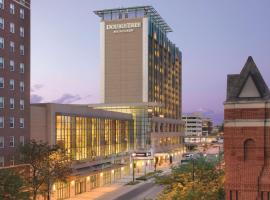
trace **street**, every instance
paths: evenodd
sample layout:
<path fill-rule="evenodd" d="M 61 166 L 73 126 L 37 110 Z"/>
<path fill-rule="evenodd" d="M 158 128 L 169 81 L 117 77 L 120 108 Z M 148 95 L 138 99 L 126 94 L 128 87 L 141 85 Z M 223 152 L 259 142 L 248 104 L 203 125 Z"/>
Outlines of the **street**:
<path fill-rule="evenodd" d="M 163 189 L 163 187 L 155 184 L 153 181 L 149 181 L 151 182 L 148 182 L 131 191 L 126 193 L 115 199 L 116 200 L 128 200 L 126 199 L 133 200 L 137 200 L 152 199 L 156 199 L 156 198 L 158 195 Z"/>

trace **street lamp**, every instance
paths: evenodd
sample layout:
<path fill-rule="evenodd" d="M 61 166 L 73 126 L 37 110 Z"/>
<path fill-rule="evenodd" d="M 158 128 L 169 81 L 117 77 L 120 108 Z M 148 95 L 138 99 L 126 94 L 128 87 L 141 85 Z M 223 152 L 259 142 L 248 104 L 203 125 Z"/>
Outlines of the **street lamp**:
<path fill-rule="evenodd" d="M 194 172 L 194 157 L 193 156 L 191 157 L 192 163 L 192 182 L 193 180 L 192 185 L 192 190 L 194 190 L 194 181 L 195 177 Z"/>
<path fill-rule="evenodd" d="M 135 180 L 135 169 L 134 158 L 136 155 L 136 153 L 132 153 L 132 161 L 133 169 L 132 167 L 133 171 L 133 183 Z"/>

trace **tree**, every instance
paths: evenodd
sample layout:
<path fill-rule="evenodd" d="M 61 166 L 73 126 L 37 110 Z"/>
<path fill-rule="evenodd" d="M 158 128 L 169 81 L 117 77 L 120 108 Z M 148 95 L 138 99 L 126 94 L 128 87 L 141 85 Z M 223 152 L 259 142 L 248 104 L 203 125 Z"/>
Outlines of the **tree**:
<path fill-rule="evenodd" d="M 19 199 L 21 200 L 25 200 L 29 199 L 29 194 L 28 189 L 24 180 L 23 176 L 20 172 L 19 169 L 1 169 L 0 172 L 0 200 L 15 200 Z"/>
<path fill-rule="evenodd" d="M 21 155 L 22 153 L 23 162 L 30 165 L 29 185 L 31 189 L 31 194 L 33 199 L 36 200 L 37 196 L 41 194 L 42 195 L 47 196 L 47 200 L 50 200 L 51 192 L 50 192 L 54 183 L 61 181 L 65 182 L 68 176 L 71 172 L 70 161 L 64 149 L 57 145 L 52 146 L 40 141 L 40 142 L 32 141 L 20 148 Z"/>
<path fill-rule="evenodd" d="M 179 200 L 224 200 L 224 191 L 223 187 L 224 181 L 224 171 L 217 167 L 218 162 L 210 162 L 203 158 L 198 158 L 200 159 L 195 159 L 186 164 L 173 168 L 171 174 L 167 176 L 157 177 L 157 183 L 161 184 L 165 186 L 164 192 L 160 195 L 159 199 L 166 200 L 166 199 Z"/>

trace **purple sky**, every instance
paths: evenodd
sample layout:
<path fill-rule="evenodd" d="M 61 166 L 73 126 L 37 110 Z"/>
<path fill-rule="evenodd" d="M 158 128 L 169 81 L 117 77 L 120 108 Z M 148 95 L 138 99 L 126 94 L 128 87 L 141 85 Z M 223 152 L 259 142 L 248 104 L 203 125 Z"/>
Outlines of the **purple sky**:
<path fill-rule="evenodd" d="M 145 5 L 152 5 L 175 31 L 169 34 L 169 38 L 179 47 L 183 54 L 183 112 L 202 111 L 211 115 L 218 121 L 222 118 L 223 108 L 226 92 L 226 78 L 227 74 L 239 73 L 249 55 L 253 57 L 266 82 L 270 87 L 270 0 L 237 0 L 216 1 L 212 0 L 197 1 L 183 0 L 172 0 L 168 1 L 160 0 L 147 1 L 137 0 L 115 0 L 111 1 L 103 0 L 50 0 L 40 1 L 32 1 L 32 85 L 32 102 L 87 103 L 99 103 L 100 72 L 99 37 L 99 18 L 93 14 L 94 10 L 119 7 Z"/>

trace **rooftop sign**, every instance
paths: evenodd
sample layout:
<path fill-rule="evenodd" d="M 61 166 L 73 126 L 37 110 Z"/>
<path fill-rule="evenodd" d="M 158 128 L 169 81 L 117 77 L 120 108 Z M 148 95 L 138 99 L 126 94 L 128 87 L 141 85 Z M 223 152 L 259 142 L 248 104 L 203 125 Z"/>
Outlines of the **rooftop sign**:
<path fill-rule="evenodd" d="M 133 23 L 129 23 L 113 24 L 107 24 L 106 26 L 106 30 L 113 30 L 114 33 L 127 32 L 133 32 L 134 30 L 134 28 L 140 28 L 141 26 L 141 22 L 135 22 Z"/>

